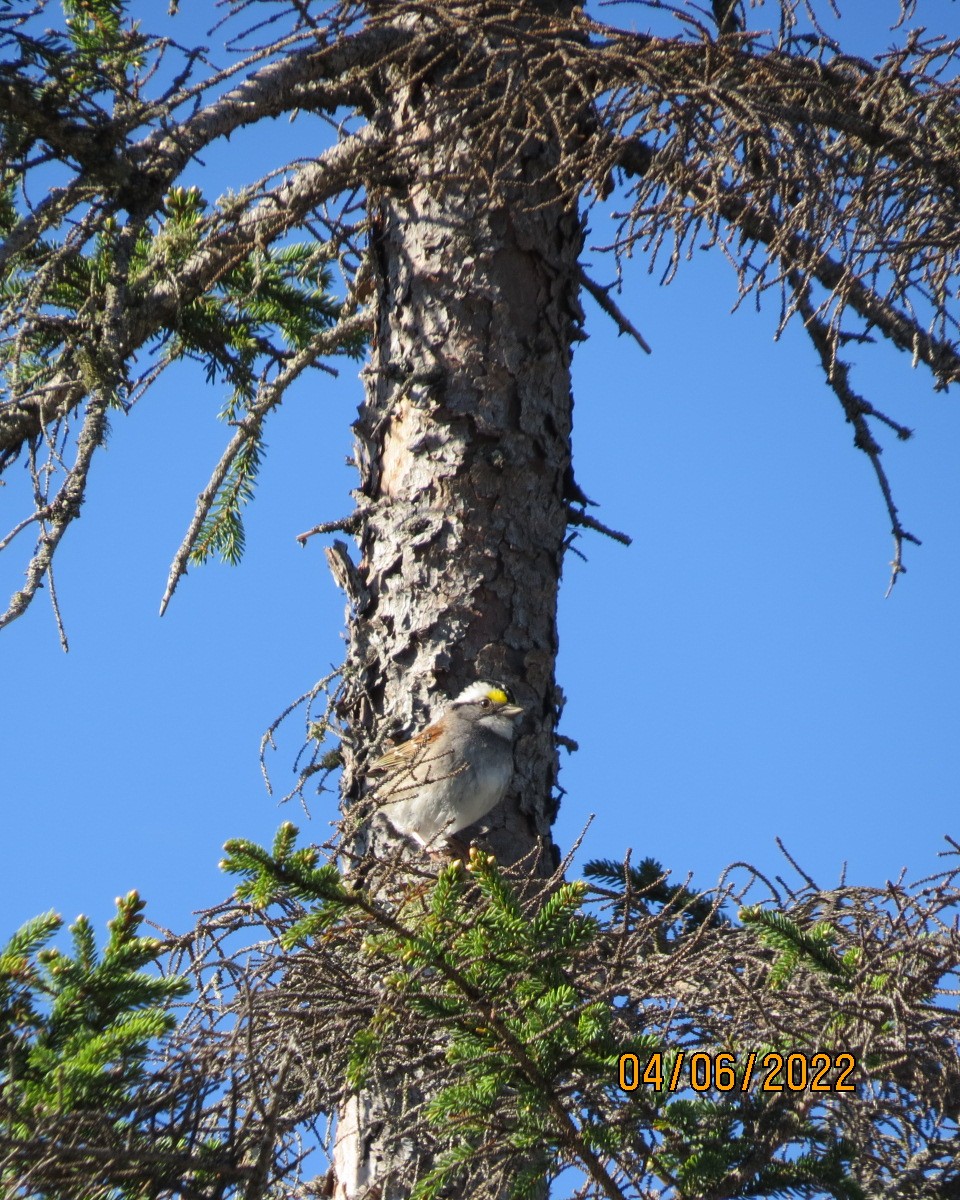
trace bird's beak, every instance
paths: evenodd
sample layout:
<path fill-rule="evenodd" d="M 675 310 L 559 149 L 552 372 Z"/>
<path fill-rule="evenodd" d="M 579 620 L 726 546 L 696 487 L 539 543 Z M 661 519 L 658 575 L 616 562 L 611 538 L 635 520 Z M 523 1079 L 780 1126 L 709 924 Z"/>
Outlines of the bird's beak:
<path fill-rule="evenodd" d="M 510 718 L 518 717 L 524 713 L 524 708 L 520 706 L 507 704 L 503 706 L 499 711 L 499 715 L 506 716 Z"/>

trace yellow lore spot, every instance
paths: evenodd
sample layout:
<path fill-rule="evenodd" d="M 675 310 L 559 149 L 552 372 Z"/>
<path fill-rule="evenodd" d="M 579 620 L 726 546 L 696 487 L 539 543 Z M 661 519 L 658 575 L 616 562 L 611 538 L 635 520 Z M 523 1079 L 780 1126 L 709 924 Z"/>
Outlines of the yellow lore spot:
<path fill-rule="evenodd" d="M 496 704 L 505 705 L 509 703 L 509 698 L 506 692 L 500 688 L 493 688 L 488 691 L 487 695 L 490 700 Z"/>

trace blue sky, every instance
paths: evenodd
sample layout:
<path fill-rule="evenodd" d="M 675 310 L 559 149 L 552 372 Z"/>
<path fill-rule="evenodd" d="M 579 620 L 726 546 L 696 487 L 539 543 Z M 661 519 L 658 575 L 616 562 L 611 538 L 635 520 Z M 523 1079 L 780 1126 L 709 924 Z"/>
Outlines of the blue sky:
<path fill-rule="evenodd" d="M 876 405 L 917 430 L 909 444 L 886 439 L 885 460 L 906 527 L 922 538 L 891 598 L 885 599 L 891 544 L 882 498 L 798 326 L 774 343 L 777 310 L 732 312 L 736 279 L 719 254 L 698 252 L 667 289 L 634 261 L 621 299 L 655 352 L 644 357 L 586 300 L 590 340 L 576 350 L 574 455 L 578 480 L 607 523 L 634 535 L 629 549 L 587 534 L 563 568 L 559 679 L 569 698 L 561 729 L 581 750 L 564 758 L 558 840 L 564 850 L 595 813 L 580 857 L 650 855 L 707 887 L 732 860 L 750 860 L 770 875 L 784 869 L 775 837 L 824 885 L 835 882 L 844 862 L 853 881 L 880 883 L 906 869 L 914 877 L 936 870 L 944 833 L 960 838 L 960 472 L 960 416 L 955 395 L 939 395 L 905 357 L 883 347 L 853 348 L 854 384 Z M 248 549 L 242 566 L 192 569 L 162 621 L 156 616 L 170 561 L 229 431 L 215 419 L 225 393 L 188 369 L 168 375 L 127 417 L 115 415 L 109 448 L 93 469 L 89 499 L 58 555 L 58 586 L 72 651 L 62 654 L 45 598 L 0 636 L 0 667 L 4 688 L 0 933 L 47 909 L 106 920 L 116 895 L 137 887 L 159 923 L 181 930 L 195 909 L 222 899 L 231 884 L 216 869 L 223 840 L 236 835 L 267 841 L 284 818 L 322 842 L 336 810 L 333 797 L 282 807 L 265 791 L 258 764 L 259 737 L 278 712 L 342 660 L 343 601 L 326 570 L 320 538 L 300 548 L 297 533 L 351 511 L 350 425 L 361 397 L 356 365 L 343 361 L 337 382 L 317 373 L 299 384 L 266 428 L 270 451 L 247 523 Z M 194 178 L 213 196 L 285 146 L 307 154 L 311 126 L 281 122 L 208 155 Z M 876 3 L 842 24 L 858 47 L 885 45 L 897 5 Z M 269 761 L 279 795 L 290 787 L 299 731 L 294 719 Z M 960 32 L 960 13 L 952 0 L 921 1 L 917 21 L 952 35 Z M 189 42 L 211 5 L 186 0 L 170 31 Z M 23 563 L 6 555 L 0 575 L 6 594 L 18 585 Z M 592 274 L 607 283 L 612 269 L 592 252 Z M 12 525 L 10 489 L 0 499 Z"/>

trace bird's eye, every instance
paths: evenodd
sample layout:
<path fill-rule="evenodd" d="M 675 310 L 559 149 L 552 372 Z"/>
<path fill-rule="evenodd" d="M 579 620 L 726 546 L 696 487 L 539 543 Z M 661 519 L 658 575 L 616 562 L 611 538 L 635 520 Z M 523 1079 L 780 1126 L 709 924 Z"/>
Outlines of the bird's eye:
<path fill-rule="evenodd" d="M 484 711 L 491 709 L 491 702 L 489 698 L 485 698 L 480 701 L 480 706 Z"/>

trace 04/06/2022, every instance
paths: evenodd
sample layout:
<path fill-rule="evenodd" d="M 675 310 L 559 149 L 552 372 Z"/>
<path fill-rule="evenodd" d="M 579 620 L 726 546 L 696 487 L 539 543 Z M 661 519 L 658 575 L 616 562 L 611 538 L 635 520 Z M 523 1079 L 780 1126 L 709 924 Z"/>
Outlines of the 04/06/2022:
<path fill-rule="evenodd" d="M 807 1053 L 750 1052 L 740 1060 L 733 1053 L 696 1051 L 691 1053 L 682 1050 L 666 1054 L 653 1052 L 642 1066 L 638 1055 L 629 1053 L 620 1056 L 618 1082 L 621 1089 L 630 1092 L 642 1086 L 674 1092 L 688 1087 L 699 1092 L 715 1089 L 721 1092 L 748 1091 L 752 1085 L 763 1091 L 855 1092 L 855 1086 L 849 1079 L 856 1066 L 855 1056 L 847 1052 L 831 1054 L 825 1052 Z"/>

